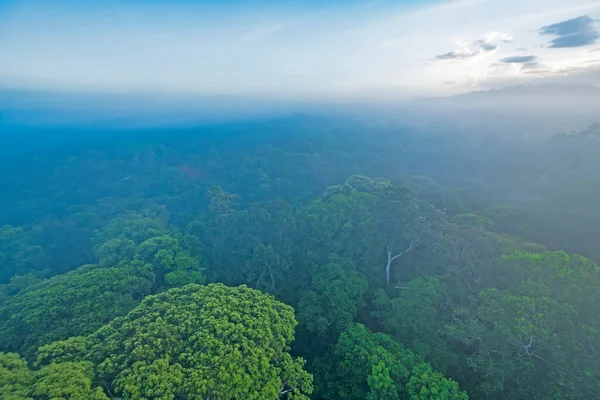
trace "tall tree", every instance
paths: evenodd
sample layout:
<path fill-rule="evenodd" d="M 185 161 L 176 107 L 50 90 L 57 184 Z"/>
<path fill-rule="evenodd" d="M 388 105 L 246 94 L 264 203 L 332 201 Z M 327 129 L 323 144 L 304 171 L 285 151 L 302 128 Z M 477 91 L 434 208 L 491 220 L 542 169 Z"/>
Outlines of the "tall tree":
<path fill-rule="evenodd" d="M 390 283 L 393 262 L 420 248 L 427 246 L 431 251 L 438 243 L 439 236 L 445 222 L 444 214 L 426 202 L 417 198 L 407 188 L 390 186 L 381 190 L 375 210 L 377 217 L 377 226 L 378 236 L 385 247 L 386 253 L 386 264 L 385 268 L 386 282 Z"/>
<path fill-rule="evenodd" d="M 39 359 L 46 363 L 54 361 L 90 361 L 97 365 L 97 379 L 108 383 L 112 392 L 133 399 L 153 398 L 158 399 L 188 398 L 193 399 L 288 399 L 307 400 L 312 390 L 312 376 L 303 370 L 304 360 L 292 358 L 289 352 L 296 324 L 293 309 L 270 296 L 244 286 L 233 288 L 218 284 L 203 286 L 191 284 L 148 297 L 125 317 L 116 319 L 87 338 L 54 343 L 41 349 Z"/>
<path fill-rule="evenodd" d="M 74 336 L 89 334 L 116 317 L 124 315 L 139 303 L 143 297 L 149 294 L 154 276 L 152 268 L 138 261 L 111 268 L 103 268 L 91 265 L 82 267 L 77 270 L 51 278 L 21 291 L 0 305 L 0 335 L 3 339 L 0 344 L 2 350 L 21 351 L 31 355 L 36 348 L 44 344 Z"/>
<path fill-rule="evenodd" d="M 330 353 L 316 362 L 317 392 L 325 398 L 342 398 L 346 400 L 387 400 L 398 399 L 465 400 L 469 398 L 460 390 L 457 383 L 432 370 L 430 365 L 424 362 L 420 357 L 393 340 L 385 334 L 373 333 L 362 325 L 356 324 L 342 332 L 337 343 Z"/>
<path fill-rule="evenodd" d="M 310 287 L 302 293 L 298 308 L 298 319 L 309 331 L 321 336 L 332 334 L 336 337 L 342 331 L 352 324 L 359 310 L 364 304 L 363 298 L 368 286 L 367 280 L 358 271 L 352 260 L 335 255 L 331 255 L 328 263 L 318 268 L 314 273 Z"/>

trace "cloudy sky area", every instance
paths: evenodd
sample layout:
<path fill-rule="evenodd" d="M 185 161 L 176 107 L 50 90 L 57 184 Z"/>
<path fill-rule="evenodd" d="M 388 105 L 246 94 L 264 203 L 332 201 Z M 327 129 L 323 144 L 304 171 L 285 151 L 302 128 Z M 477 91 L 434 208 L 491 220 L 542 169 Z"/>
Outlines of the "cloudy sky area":
<path fill-rule="evenodd" d="M 23 1 L 3 0 L 0 4 L 0 88 L 88 92 L 171 94 L 227 94 L 291 99 L 374 100 L 399 99 L 415 96 L 446 95 L 509 85 L 548 82 L 600 84 L 600 0 L 471 0 L 441 1 L 338 1 L 326 2 L 309 1 L 163 1 Z"/>

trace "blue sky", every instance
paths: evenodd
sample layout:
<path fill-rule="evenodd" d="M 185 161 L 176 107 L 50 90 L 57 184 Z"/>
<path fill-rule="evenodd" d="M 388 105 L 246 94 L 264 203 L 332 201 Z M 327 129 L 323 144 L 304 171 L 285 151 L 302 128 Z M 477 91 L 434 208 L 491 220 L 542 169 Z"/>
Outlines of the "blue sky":
<path fill-rule="evenodd" d="M 394 100 L 423 95 L 443 95 L 516 84 L 549 81 L 600 84 L 600 3 L 596 0 L 525 0 L 387 1 L 306 1 L 101 1 L 13 1 L 2 1 L 0 8 L 0 88 L 92 92 L 162 94 L 220 94 L 292 99 L 371 100 Z"/>

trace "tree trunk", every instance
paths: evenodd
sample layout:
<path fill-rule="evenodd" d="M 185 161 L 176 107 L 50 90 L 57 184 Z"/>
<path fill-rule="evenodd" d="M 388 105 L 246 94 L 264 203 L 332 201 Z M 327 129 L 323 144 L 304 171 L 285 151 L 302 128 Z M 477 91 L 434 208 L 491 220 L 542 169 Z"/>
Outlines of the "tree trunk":
<path fill-rule="evenodd" d="M 399 253 L 394 256 L 392 256 L 392 251 L 390 247 L 388 245 L 387 250 L 387 257 L 388 259 L 386 267 L 386 280 L 389 285 L 390 281 L 390 271 L 392 262 L 398 258 L 406 254 L 423 243 L 423 240 L 419 240 L 415 241 L 412 241 L 407 249 Z"/>
<path fill-rule="evenodd" d="M 390 282 L 390 272 L 392 260 L 391 251 L 391 250 L 388 246 L 387 251 L 387 256 L 386 275 L 386 280 L 389 285 Z"/>

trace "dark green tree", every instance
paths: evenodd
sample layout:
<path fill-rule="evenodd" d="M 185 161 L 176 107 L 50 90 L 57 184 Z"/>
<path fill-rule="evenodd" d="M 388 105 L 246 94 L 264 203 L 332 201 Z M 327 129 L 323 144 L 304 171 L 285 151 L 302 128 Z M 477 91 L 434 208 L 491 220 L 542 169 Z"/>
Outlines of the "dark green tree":
<path fill-rule="evenodd" d="M 424 362 L 422 358 L 384 334 L 372 332 L 362 325 L 356 324 L 341 333 L 337 344 L 330 353 L 316 362 L 316 383 L 317 393 L 326 398 L 385 400 L 399 399 L 464 400 L 468 399 L 467 395 L 460 390 L 457 383 L 432 371 L 430 365 Z"/>
<path fill-rule="evenodd" d="M 376 290 L 373 302 L 374 310 L 373 315 L 377 318 L 385 332 L 400 342 L 409 345 L 411 349 L 426 357 L 436 368 L 446 371 L 456 362 L 455 357 L 449 352 L 444 339 L 439 332 L 443 327 L 445 320 L 444 315 L 452 311 L 447 306 L 448 297 L 444 286 L 436 276 L 425 276 L 397 286 L 398 295 L 391 297 L 382 289 Z"/>
<path fill-rule="evenodd" d="M 328 263 L 318 268 L 313 275 L 310 287 L 301 294 L 298 310 L 298 319 L 309 331 L 321 336 L 332 334 L 336 337 L 353 322 L 359 310 L 364 304 L 364 295 L 368 286 L 367 280 L 358 271 L 352 260 L 335 255 L 331 255 Z"/>
<path fill-rule="evenodd" d="M 45 250 L 41 246 L 32 243 L 32 237 L 23 228 L 6 225 L 0 227 L 0 284 L 8 283 L 13 276 L 18 275 L 25 275 L 29 273 L 33 273 L 43 275 L 49 267 L 48 262 L 48 256 Z"/>
<path fill-rule="evenodd" d="M 419 199 L 406 188 L 402 187 L 389 186 L 381 190 L 374 210 L 377 216 L 376 223 L 377 235 L 381 243 L 385 246 L 386 253 L 386 262 L 385 269 L 386 283 L 390 283 L 392 266 L 395 261 L 419 249 L 427 247 L 430 253 L 440 244 L 440 237 L 446 223 L 445 215 L 425 201 Z"/>

